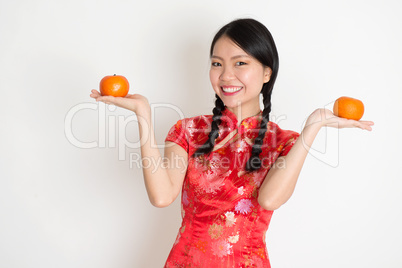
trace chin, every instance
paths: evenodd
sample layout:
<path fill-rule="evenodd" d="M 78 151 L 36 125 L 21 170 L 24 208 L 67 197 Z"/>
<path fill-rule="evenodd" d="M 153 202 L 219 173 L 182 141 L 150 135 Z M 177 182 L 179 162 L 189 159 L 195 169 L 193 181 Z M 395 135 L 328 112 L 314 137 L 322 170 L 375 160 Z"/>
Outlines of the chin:
<path fill-rule="evenodd" d="M 241 106 L 241 101 L 239 100 L 229 100 L 231 101 L 226 100 L 223 98 L 221 98 L 226 107 L 231 108 L 235 108 Z"/>
<path fill-rule="evenodd" d="M 215 91 L 216 95 L 220 96 L 219 97 L 223 102 L 226 107 L 231 108 L 233 109 L 238 107 L 242 105 L 243 102 L 238 98 L 236 98 L 229 96 L 225 96 L 220 93 L 222 92 L 219 92 L 219 93 Z"/>

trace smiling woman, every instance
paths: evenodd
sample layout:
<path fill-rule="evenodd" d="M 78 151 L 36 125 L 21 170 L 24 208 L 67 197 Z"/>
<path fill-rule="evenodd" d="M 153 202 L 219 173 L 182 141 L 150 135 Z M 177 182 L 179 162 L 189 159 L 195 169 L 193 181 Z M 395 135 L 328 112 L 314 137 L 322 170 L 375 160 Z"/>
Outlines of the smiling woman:
<path fill-rule="evenodd" d="M 288 200 L 292 195 L 301 169 L 310 147 L 320 129 L 325 126 L 354 127 L 371 130 L 372 122 L 348 120 L 334 116 L 329 110 L 317 109 L 309 117 L 301 134 L 304 139 L 299 139 L 299 134 L 290 130 L 284 130 L 269 120 L 271 109 L 271 96 L 278 70 L 278 56 L 273 38 L 267 28 L 258 21 L 251 19 L 238 19 L 226 25 L 216 34 L 211 46 L 210 55 L 211 60 L 210 79 L 216 98 L 213 115 L 203 115 L 182 119 L 172 126 L 165 140 L 166 165 L 157 165 L 158 161 L 149 161 L 150 165 L 143 169 L 145 184 L 150 202 L 157 207 L 165 207 L 171 204 L 182 191 L 182 223 L 172 249 L 165 263 L 165 268 L 188 267 L 248 267 L 269 268 L 270 264 L 265 241 L 265 237 L 273 212 Z M 151 144 L 155 136 L 152 126 L 149 104 L 146 98 L 138 94 L 129 95 L 124 98 L 115 98 L 101 95 L 94 89 L 91 96 L 97 100 L 115 104 L 133 111 L 138 115 L 141 140 L 143 136 L 148 137 L 141 146 L 142 159 L 161 159 L 160 151 Z M 259 103 L 260 93 L 263 98 L 264 107 L 262 111 Z M 182 160 L 177 165 L 173 164 L 178 159 Z"/>
<path fill-rule="evenodd" d="M 217 98 L 210 138 L 194 155 L 209 153 L 212 147 L 218 131 L 220 113 L 224 109 L 223 105 L 233 112 L 240 119 L 250 116 L 255 115 L 259 112 L 259 94 L 263 95 L 264 110 L 262 112 L 262 119 L 258 137 L 256 138 L 252 149 L 252 153 L 247 164 L 246 168 L 249 172 L 260 168 L 261 162 L 259 156 L 261 152 L 261 147 L 269 119 L 269 115 L 271 111 L 271 97 L 279 66 L 279 59 L 275 43 L 271 34 L 265 26 L 255 20 L 249 19 L 243 19 L 241 20 L 236 20 L 222 27 L 215 36 L 211 44 L 210 53 L 212 64 L 210 71 L 210 79 Z"/>

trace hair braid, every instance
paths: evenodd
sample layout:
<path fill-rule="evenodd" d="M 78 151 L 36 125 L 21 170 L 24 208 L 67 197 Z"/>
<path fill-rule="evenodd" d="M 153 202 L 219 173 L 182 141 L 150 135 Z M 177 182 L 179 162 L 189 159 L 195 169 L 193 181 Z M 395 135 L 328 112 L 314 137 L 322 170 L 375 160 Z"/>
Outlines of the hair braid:
<path fill-rule="evenodd" d="M 201 155 L 210 153 L 213 149 L 215 145 L 215 141 L 217 137 L 218 139 L 219 133 L 219 126 L 221 122 L 222 112 L 225 108 L 225 106 L 223 102 L 216 93 L 215 95 L 216 97 L 215 106 L 213 110 L 213 114 L 211 126 L 211 130 L 208 136 L 208 140 L 201 146 L 199 147 L 193 155 L 195 157 Z"/>
<path fill-rule="evenodd" d="M 264 141 L 265 134 L 267 130 L 267 126 L 269 121 L 269 115 L 271 111 L 271 97 L 272 89 L 270 90 L 263 90 L 263 99 L 264 109 L 262 113 L 262 118 L 259 131 L 258 136 L 255 140 L 253 146 L 252 145 L 251 155 L 247 162 L 246 166 L 246 170 L 249 171 L 253 171 L 258 170 L 261 166 L 261 160 L 259 156 L 262 151 L 263 139 Z"/>

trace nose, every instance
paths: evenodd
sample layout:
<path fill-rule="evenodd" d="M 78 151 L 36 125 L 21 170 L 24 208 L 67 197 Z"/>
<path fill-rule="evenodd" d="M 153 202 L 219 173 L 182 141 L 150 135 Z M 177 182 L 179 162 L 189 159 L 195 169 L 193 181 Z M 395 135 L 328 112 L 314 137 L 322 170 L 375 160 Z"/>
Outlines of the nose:
<path fill-rule="evenodd" d="M 225 81 L 229 81 L 233 79 L 234 77 L 233 69 L 229 67 L 224 67 L 223 69 L 222 67 L 222 72 L 220 76 L 220 80 Z"/>

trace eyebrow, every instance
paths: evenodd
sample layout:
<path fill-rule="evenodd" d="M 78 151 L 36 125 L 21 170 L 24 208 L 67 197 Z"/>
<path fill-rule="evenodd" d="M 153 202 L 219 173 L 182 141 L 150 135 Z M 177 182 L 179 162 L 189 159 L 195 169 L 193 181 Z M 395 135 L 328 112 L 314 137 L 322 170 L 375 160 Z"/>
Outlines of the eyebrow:
<path fill-rule="evenodd" d="M 243 54 L 245 55 L 238 55 L 231 57 L 231 60 L 245 57 L 250 58 L 250 56 Z M 222 60 L 223 60 L 223 58 L 215 55 L 212 55 L 211 58 L 216 58 Z"/>

